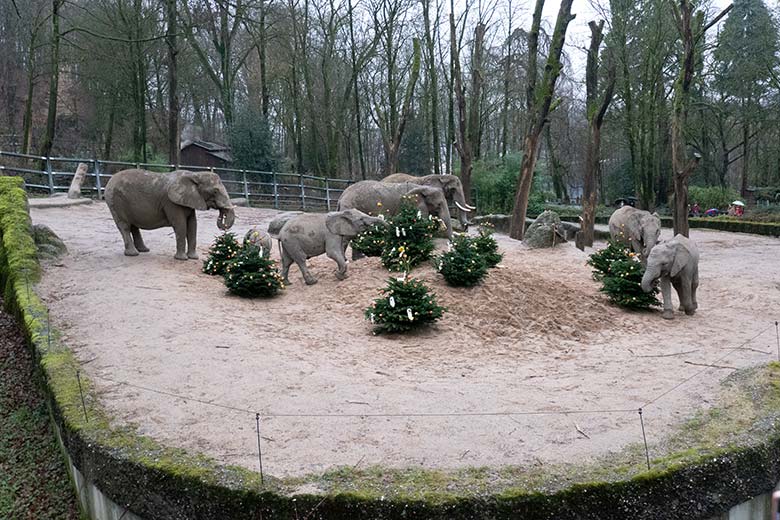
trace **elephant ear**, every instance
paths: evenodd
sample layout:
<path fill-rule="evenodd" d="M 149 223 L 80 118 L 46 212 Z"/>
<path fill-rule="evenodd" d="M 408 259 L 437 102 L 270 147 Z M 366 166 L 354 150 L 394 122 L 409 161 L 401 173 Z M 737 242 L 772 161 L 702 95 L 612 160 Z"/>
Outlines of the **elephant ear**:
<path fill-rule="evenodd" d="M 204 199 L 200 194 L 198 187 L 198 178 L 190 172 L 186 172 L 181 174 L 168 185 L 167 194 L 170 200 L 176 204 L 198 210 L 207 210 L 208 208 Z"/>
<path fill-rule="evenodd" d="M 428 205 L 435 202 L 437 195 L 443 196 L 443 192 L 440 188 L 429 186 L 420 186 L 409 191 L 406 195 L 415 196 L 419 196 L 423 198 Z"/>
<path fill-rule="evenodd" d="M 670 268 L 670 277 L 676 277 L 688 263 L 688 256 L 687 251 L 683 248 L 678 246 Z"/>
<path fill-rule="evenodd" d="M 345 211 L 328 214 L 325 221 L 327 230 L 334 234 L 342 236 L 356 236 L 359 231 L 355 223 L 354 217 L 349 210 Z"/>

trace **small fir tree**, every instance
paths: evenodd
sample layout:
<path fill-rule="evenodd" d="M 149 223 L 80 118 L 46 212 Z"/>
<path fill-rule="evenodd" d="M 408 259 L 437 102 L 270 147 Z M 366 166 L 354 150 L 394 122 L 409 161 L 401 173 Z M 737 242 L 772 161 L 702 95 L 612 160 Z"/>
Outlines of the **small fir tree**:
<path fill-rule="evenodd" d="M 224 275 L 227 264 L 235 258 L 241 248 L 234 233 L 224 233 L 217 237 L 208 252 L 207 257 L 204 261 L 202 269 L 204 273 L 212 275 Z"/>
<path fill-rule="evenodd" d="M 488 268 L 485 258 L 479 253 L 475 241 L 466 235 L 458 235 L 454 237 L 449 251 L 436 258 L 435 265 L 450 286 L 470 287 L 479 283 L 487 273 Z"/>
<path fill-rule="evenodd" d="M 386 228 L 385 242 L 381 257 L 383 265 L 390 271 L 405 271 L 431 258 L 434 250 L 433 238 L 440 226 L 441 220 L 433 216 L 423 217 L 421 213 L 411 201 L 404 200 L 398 213 L 389 219 L 389 224 Z"/>
<path fill-rule="evenodd" d="M 260 297 L 269 297 L 275 295 L 279 290 L 284 288 L 282 277 L 278 271 L 275 261 L 263 256 L 259 248 L 251 244 L 247 244 L 226 267 L 224 277 L 225 284 L 231 293 L 243 297 L 251 298 Z"/>
<path fill-rule="evenodd" d="M 381 256 L 387 235 L 387 230 L 386 226 L 380 225 L 376 225 L 357 235 L 351 242 L 352 249 L 360 252 L 366 256 L 373 257 Z"/>
<path fill-rule="evenodd" d="M 501 262 L 503 256 L 498 250 L 498 245 L 493 235 L 494 230 L 492 225 L 488 224 L 485 224 L 480 227 L 478 236 L 472 239 L 477 252 L 483 257 L 488 268 L 493 268 Z"/>
<path fill-rule="evenodd" d="M 365 310 L 365 318 L 374 324 L 374 334 L 385 332 L 406 332 L 432 323 L 441 318 L 446 308 L 438 305 L 435 294 L 430 293 L 428 288 L 422 281 L 405 276 L 401 279 L 390 278 L 386 287 L 380 290 L 382 296 L 374 300 L 373 304 Z"/>
<path fill-rule="evenodd" d="M 637 255 L 621 244 L 614 242 L 609 242 L 607 247 L 592 254 L 587 262 L 594 268 L 593 275 L 594 279 L 603 283 L 600 291 L 604 292 L 612 303 L 623 307 L 635 309 L 647 309 L 653 306 L 661 305 L 656 296 L 658 291 L 655 287 L 650 293 L 646 293 L 641 289 L 641 285 L 644 269 Z"/>
<path fill-rule="evenodd" d="M 605 275 L 609 273 L 612 262 L 619 260 L 627 260 L 632 258 L 634 254 L 626 246 L 615 241 L 608 241 L 607 247 L 591 254 L 586 263 L 593 267 L 593 278 L 597 281 L 601 281 Z"/>
<path fill-rule="evenodd" d="M 644 269 L 639 261 L 634 257 L 627 260 L 616 260 L 611 263 L 609 273 L 602 278 L 603 286 L 600 290 L 605 293 L 613 304 L 632 309 L 647 309 L 653 306 L 661 306 L 656 296 L 659 289 L 655 288 L 647 294 L 641 289 L 641 285 Z"/>

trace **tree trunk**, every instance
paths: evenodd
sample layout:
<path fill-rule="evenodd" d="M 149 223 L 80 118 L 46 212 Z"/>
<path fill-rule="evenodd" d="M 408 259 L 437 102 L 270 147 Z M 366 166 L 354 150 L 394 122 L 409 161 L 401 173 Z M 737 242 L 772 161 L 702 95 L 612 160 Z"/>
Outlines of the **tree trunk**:
<path fill-rule="evenodd" d="M 507 153 L 509 136 L 508 131 L 509 109 L 510 79 L 512 48 L 512 1 L 508 0 L 508 28 L 506 44 L 507 48 L 506 54 L 504 58 L 503 77 L 503 98 L 501 120 L 501 156 L 504 160 Z"/>
<path fill-rule="evenodd" d="M 60 33 L 59 24 L 60 20 L 59 9 L 65 0 L 52 0 L 52 27 L 51 60 L 49 99 L 47 113 L 47 122 L 44 136 L 40 150 L 40 155 L 46 157 L 50 156 L 53 145 L 56 128 L 58 94 L 60 55 L 59 45 L 60 41 Z"/>
<path fill-rule="evenodd" d="M 589 25 L 591 32 L 591 41 L 587 56 L 586 71 L 586 111 L 589 132 L 586 150 L 586 158 L 582 205 L 581 228 L 576 241 L 577 246 L 584 250 L 585 246 L 592 247 L 594 239 L 594 233 L 596 210 L 598 202 L 596 184 L 600 176 L 600 154 L 601 128 L 607 110 L 612 100 L 615 83 L 615 67 L 612 61 L 608 64 L 606 83 L 602 100 L 598 100 L 598 87 L 599 51 L 603 38 L 603 32 L 604 20 L 597 23 L 591 21 Z"/>
<path fill-rule="evenodd" d="M 176 0 L 166 0 L 167 16 L 167 24 L 166 41 L 168 49 L 168 149 L 169 164 L 178 165 L 180 158 L 180 149 L 179 140 L 180 136 L 179 125 L 179 115 L 178 78 L 177 57 L 178 53 L 177 36 L 177 26 L 178 18 L 176 6 Z"/>
<path fill-rule="evenodd" d="M 748 180 L 750 155 L 749 154 L 750 149 L 749 144 L 750 140 L 749 123 L 745 122 L 743 125 L 743 132 L 742 147 L 743 151 L 742 156 L 742 166 L 740 190 L 740 194 L 743 198 L 748 196 Z"/>
<path fill-rule="evenodd" d="M 690 0 L 679 0 L 679 8 L 674 0 L 670 0 L 672 4 L 680 35 L 683 45 L 683 50 L 678 77 L 675 83 L 671 139 L 673 170 L 673 180 L 675 197 L 673 211 L 673 219 L 674 233 L 689 237 L 688 206 L 688 184 L 690 175 L 698 165 L 700 157 L 697 153 L 692 160 L 687 161 L 686 154 L 686 137 L 688 106 L 691 87 L 695 70 L 695 44 L 692 26 L 692 15 L 693 7 Z"/>
<path fill-rule="evenodd" d="M 434 40 L 431 28 L 430 17 L 430 0 L 422 0 L 423 11 L 425 30 L 427 69 L 429 87 L 428 96 L 430 104 L 430 131 L 432 139 L 432 150 L 433 168 L 436 175 L 441 174 L 440 154 L 441 150 L 439 130 L 438 111 L 438 76 L 435 64 Z"/>
<path fill-rule="evenodd" d="M 353 73 L 352 77 L 353 85 L 353 92 L 355 108 L 356 127 L 358 151 L 360 170 L 362 180 L 366 180 L 366 167 L 363 149 L 361 111 L 359 99 L 358 77 L 357 68 L 356 46 L 354 32 L 353 8 L 351 0 L 348 5 L 349 9 L 349 26 L 351 45 L 350 44 Z"/>
<path fill-rule="evenodd" d="M 530 108 L 528 125 L 524 139 L 524 154 L 520 170 L 520 180 L 517 188 L 510 230 L 510 238 L 522 240 L 525 232 L 525 222 L 533 175 L 538 153 L 540 136 L 552 106 L 556 83 L 562 69 L 560 60 L 568 26 L 575 16 L 571 14 L 572 0 L 562 0 L 558 13 L 541 84 L 537 85 L 536 75 L 539 29 L 544 0 L 537 0 L 533 18 L 532 30 L 529 34 L 529 64 L 528 69 L 527 104 Z"/>

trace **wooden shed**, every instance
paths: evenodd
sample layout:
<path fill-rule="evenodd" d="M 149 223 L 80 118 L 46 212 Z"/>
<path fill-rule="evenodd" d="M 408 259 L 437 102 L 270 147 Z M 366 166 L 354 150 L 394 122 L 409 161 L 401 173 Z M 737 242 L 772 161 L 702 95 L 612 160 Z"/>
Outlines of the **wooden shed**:
<path fill-rule="evenodd" d="M 200 140 L 189 140 L 181 142 L 180 163 L 185 166 L 213 167 L 218 168 L 228 168 L 232 166 L 233 158 L 229 146 Z"/>

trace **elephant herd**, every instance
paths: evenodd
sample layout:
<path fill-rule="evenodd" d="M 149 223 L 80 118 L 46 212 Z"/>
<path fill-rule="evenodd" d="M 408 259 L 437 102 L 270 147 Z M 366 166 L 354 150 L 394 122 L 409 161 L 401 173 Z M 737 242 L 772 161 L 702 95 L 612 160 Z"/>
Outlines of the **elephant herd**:
<path fill-rule="evenodd" d="M 284 214 L 270 223 L 268 233 L 252 228 L 245 239 L 262 246 L 265 254 L 270 254 L 271 236 L 279 239 L 282 259 L 282 272 L 285 282 L 289 284 L 288 271 L 293 262 L 297 264 L 307 284 L 314 284 L 317 280 L 307 269 L 306 260 L 324 253 L 338 264 L 337 279 L 344 279 L 347 275 L 346 248 L 354 237 L 373 226 L 384 223 L 383 217 L 397 214 L 404 199 L 411 200 L 423 216 L 437 215 L 445 225 L 448 238 L 452 238 L 452 224 L 448 205 L 451 201 L 458 208 L 460 221 L 464 228 L 468 226 L 468 213 L 475 209 L 467 204 L 459 178 L 453 175 L 433 175 L 419 177 L 403 174 L 394 174 L 380 181 L 361 181 L 351 185 L 343 192 L 338 202 L 338 211 L 325 214 Z M 124 254 L 132 257 L 147 251 L 139 230 L 173 227 L 176 238 L 176 260 L 198 259 L 196 249 L 197 223 L 194 210 L 219 209 L 218 227 L 224 231 L 233 225 L 235 212 L 226 189 L 216 174 L 211 172 L 177 171 L 164 175 L 137 169 L 117 172 L 106 185 L 105 199 L 124 242 Z"/>
<path fill-rule="evenodd" d="M 306 260 L 324 253 L 338 265 L 337 278 L 344 279 L 347 275 L 346 247 L 354 237 L 373 226 L 384 222 L 383 217 L 397 213 L 404 197 L 416 204 L 422 216 L 436 215 L 444 222 L 448 238 L 453 238 L 449 203 L 456 205 L 461 226 L 467 227 L 469 213 L 476 208 L 467 204 L 459 178 L 453 175 L 431 175 L 419 177 L 398 173 L 379 181 L 359 181 L 345 189 L 338 201 L 338 211 L 325 214 L 284 214 L 270 223 L 268 233 L 252 228 L 246 239 L 260 245 L 266 255 L 270 254 L 271 235 L 279 240 L 282 260 L 282 274 L 287 284 L 289 269 L 293 263 L 297 264 L 307 284 L 314 284 L 317 280 L 307 269 Z M 176 260 L 198 259 L 196 249 L 197 221 L 194 210 L 219 209 L 217 225 L 223 231 L 234 225 L 235 213 L 228 194 L 218 175 L 211 172 L 176 171 L 166 175 L 131 168 L 114 174 L 106 186 L 105 199 L 124 243 L 124 254 L 130 256 L 149 251 L 143 241 L 140 230 L 173 227 L 176 240 Z M 658 244 L 661 222 L 657 215 L 625 205 L 614 212 L 609 221 L 611 238 L 629 246 L 639 257 L 646 268 L 641 287 L 648 292 L 659 278 L 663 299 L 663 318 L 674 318 L 671 299 L 671 287 L 675 288 L 680 300 L 680 310 L 692 316 L 697 308 L 698 267 L 699 255 L 696 244 L 682 235 Z"/>

